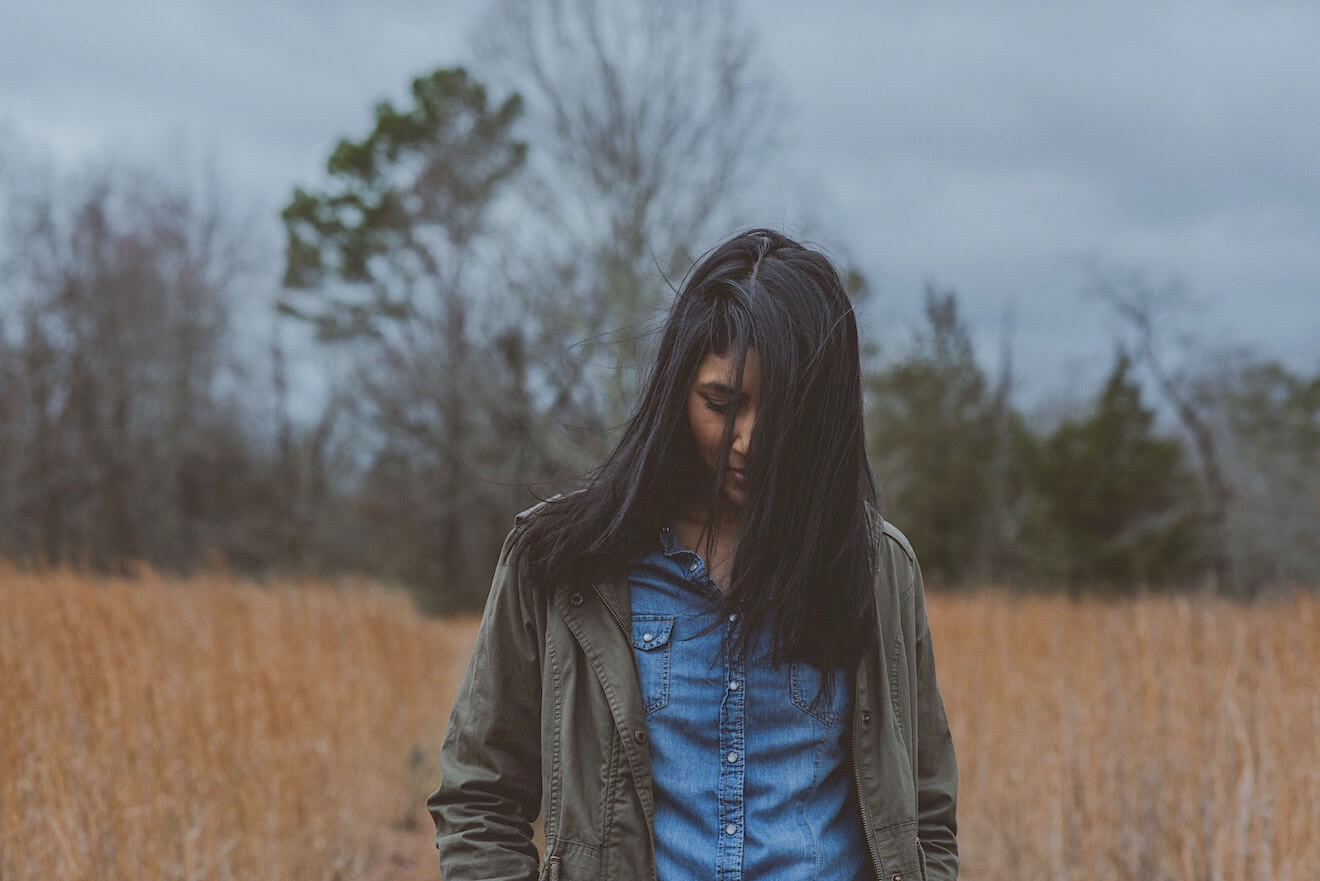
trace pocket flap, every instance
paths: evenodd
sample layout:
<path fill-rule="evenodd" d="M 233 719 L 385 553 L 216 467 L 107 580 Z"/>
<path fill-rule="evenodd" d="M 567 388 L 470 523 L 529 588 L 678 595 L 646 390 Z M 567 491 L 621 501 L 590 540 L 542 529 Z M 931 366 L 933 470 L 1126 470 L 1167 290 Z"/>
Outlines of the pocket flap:
<path fill-rule="evenodd" d="M 917 833 L 918 824 L 914 821 L 908 821 L 898 825 L 878 830 L 875 837 L 876 855 L 882 862 L 886 878 L 901 878 L 905 881 L 919 881 L 925 877 L 922 871 L 922 852 Z"/>
<path fill-rule="evenodd" d="M 632 644 L 634 648 L 643 651 L 650 651 L 667 645 L 670 640 L 675 616 L 648 615 L 635 615 L 632 619 L 631 628 Z"/>

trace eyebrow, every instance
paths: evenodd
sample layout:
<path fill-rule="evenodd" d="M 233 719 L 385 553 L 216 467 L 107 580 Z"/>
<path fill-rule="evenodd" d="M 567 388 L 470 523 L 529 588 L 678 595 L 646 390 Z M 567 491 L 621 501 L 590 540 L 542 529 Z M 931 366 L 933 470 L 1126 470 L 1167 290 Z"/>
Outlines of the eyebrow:
<path fill-rule="evenodd" d="M 717 381 L 709 381 L 698 384 L 698 391 L 721 393 L 721 394 L 732 395 L 739 393 L 735 389 L 725 383 Z"/>

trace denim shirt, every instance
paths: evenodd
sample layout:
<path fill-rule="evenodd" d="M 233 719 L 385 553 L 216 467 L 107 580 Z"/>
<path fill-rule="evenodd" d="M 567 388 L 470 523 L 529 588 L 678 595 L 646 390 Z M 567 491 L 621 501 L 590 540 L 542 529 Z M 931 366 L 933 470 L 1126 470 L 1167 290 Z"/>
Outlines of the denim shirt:
<path fill-rule="evenodd" d="M 848 729 L 853 697 L 847 670 L 832 673 L 830 688 L 818 695 L 823 674 L 801 661 L 772 667 L 764 633 L 749 658 L 734 652 L 730 638 L 738 624 L 736 613 L 720 618 L 720 594 L 698 553 L 681 548 L 670 529 L 663 529 L 657 548 L 633 563 L 628 576 L 632 610 L 631 640 L 643 697 L 655 800 L 656 869 L 660 881 L 771 879 L 778 881 L 857 881 L 871 874 L 850 768 Z"/>

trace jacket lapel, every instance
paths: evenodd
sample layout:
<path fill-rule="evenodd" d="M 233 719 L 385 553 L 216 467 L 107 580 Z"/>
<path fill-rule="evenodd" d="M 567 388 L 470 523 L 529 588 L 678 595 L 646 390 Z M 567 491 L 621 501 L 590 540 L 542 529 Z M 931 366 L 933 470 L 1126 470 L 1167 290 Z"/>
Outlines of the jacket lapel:
<path fill-rule="evenodd" d="M 587 585 L 575 585 L 555 592 L 554 605 L 578 643 L 598 679 L 621 739 L 624 752 L 636 783 L 648 824 L 653 830 L 654 820 L 649 749 L 646 742 L 644 709 L 629 636 L 631 612 L 630 596 L 626 576 L 619 575 Z"/>

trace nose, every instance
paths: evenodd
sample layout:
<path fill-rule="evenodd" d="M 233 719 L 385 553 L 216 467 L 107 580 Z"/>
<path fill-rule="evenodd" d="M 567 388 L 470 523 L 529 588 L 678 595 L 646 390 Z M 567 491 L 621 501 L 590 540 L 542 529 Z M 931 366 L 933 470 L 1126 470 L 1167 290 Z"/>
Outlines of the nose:
<path fill-rule="evenodd" d="M 735 418 L 731 450 L 732 455 L 740 464 L 745 462 L 755 421 L 755 410 L 750 406 L 746 406 Z"/>

